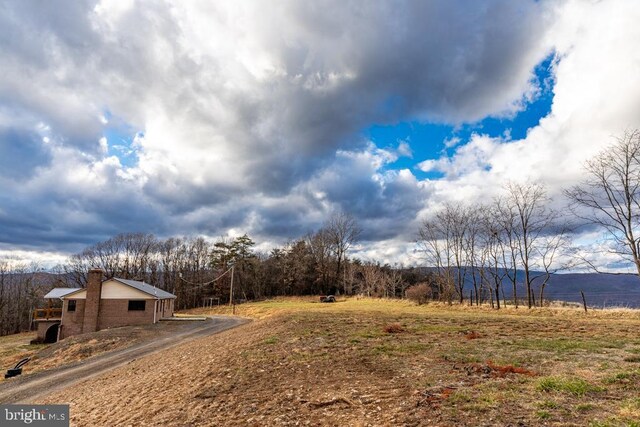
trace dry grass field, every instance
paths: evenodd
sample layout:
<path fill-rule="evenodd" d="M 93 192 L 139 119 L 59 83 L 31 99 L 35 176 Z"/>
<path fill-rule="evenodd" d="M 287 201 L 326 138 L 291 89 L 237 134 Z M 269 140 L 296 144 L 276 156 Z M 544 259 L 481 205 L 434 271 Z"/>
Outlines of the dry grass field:
<path fill-rule="evenodd" d="M 47 347 L 47 345 L 31 345 L 30 342 L 37 337 L 35 332 L 27 332 L 25 333 L 16 334 L 0 337 L 0 368 L 5 370 L 13 366 L 22 359 L 28 357 L 32 357 L 39 351 Z M 0 382 L 4 381 L 4 371 L 2 371 L 0 377 Z"/>
<path fill-rule="evenodd" d="M 533 425 L 640 426 L 640 313 L 631 310 L 584 312 L 574 309 L 500 310 L 438 305 L 416 306 L 408 302 L 367 299 L 350 299 L 332 304 L 319 304 L 315 298 L 293 298 L 237 305 L 236 314 L 256 319 L 251 324 L 213 336 L 197 340 L 133 362 L 99 377 L 47 397 L 46 403 L 70 403 L 74 425 L 322 425 L 529 426 Z M 228 306 L 207 312 L 228 314 Z"/>

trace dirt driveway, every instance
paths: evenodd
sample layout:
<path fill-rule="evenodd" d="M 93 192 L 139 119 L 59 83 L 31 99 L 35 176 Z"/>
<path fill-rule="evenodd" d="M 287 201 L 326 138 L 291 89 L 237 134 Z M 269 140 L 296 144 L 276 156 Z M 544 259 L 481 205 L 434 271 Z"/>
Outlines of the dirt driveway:
<path fill-rule="evenodd" d="M 202 322 L 194 322 L 193 327 L 186 328 L 175 334 L 122 349 L 113 351 L 75 363 L 13 379 L 0 384 L 0 403 L 28 403 L 44 395 L 70 386 L 145 356 L 160 352 L 166 349 L 193 339 L 221 332 L 248 322 L 249 320 L 235 317 L 217 316 Z"/>

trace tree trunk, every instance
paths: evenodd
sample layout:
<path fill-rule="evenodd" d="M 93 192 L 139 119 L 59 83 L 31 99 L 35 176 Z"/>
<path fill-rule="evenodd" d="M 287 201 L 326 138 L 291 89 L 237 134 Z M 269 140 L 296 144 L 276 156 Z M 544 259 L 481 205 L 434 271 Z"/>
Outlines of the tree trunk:
<path fill-rule="evenodd" d="M 544 291 L 546 284 L 547 283 L 542 283 L 540 291 L 539 304 L 539 305 L 542 309 L 543 306 L 544 296 Z"/>

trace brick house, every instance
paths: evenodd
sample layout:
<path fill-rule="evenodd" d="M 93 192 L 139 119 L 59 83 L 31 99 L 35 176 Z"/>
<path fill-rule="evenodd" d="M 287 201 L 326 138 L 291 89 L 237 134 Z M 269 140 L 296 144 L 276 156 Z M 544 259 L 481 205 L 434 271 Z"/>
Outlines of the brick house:
<path fill-rule="evenodd" d="M 93 332 L 104 329 L 115 327 L 157 323 L 160 319 L 173 316 L 174 309 L 175 295 L 143 282 L 118 278 L 114 278 L 102 281 L 103 271 L 99 269 L 89 270 L 87 288 L 56 288 L 44 296 L 50 299 L 56 298 L 62 300 L 62 308 L 47 312 L 47 317 L 36 316 L 35 319 L 38 323 L 38 340 L 46 342 L 51 342 L 77 334 Z"/>

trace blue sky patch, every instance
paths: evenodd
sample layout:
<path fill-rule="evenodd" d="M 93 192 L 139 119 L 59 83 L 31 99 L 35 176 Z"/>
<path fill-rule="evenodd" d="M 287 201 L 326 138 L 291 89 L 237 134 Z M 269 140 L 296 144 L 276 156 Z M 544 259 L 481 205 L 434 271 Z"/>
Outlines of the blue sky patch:
<path fill-rule="evenodd" d="M 538 125 L 541 119 L 550 113 L 553 100 L 554 77 L 552 71 L 555 54 L 551 54 L 534 68 L 535 84 L 539 90 L 532 100 L 524 100 L 523 109 L 514 116 L 505 118 L 488 117 L 478 122 L 455 126 L 447 124 L 412 121 L 401 122 L 394 125 L 381 126 L 375 125 L 363 131 L 363 136 L 373 142 L 380 148 L 396 148 L 401 141 L 408 143 L 413 151 L 413 158 L 402 157 L 392 164 L 387 165 L 387 169 L 411 169 L 418 179 L 437 179 L 443 177 L 443 173 L 436 171 L 424 172 L 416 168 L 417 164 L 428 159 L 437 159 L 445 155 L 450 157 L 454 154 L 456 147 L 466 144 L 474 133 L 483 134 L 493 137 L 502 137 L 508 140 L 518 140 L 526 137 L 528 130 Z"/>
<path fill-rule="evenodd" d="M 136 136 L 143 137 L 144 133 L 140 131 L 136 131 L 132 125 L 114 116 L 108 110 L 104 112 L 104 117 L 109 121 L 104 125 L 103 136 L 107 138 L 108 148 L 108 156 L 117 156 L 121 164 L 126 167 L 133 167 L 137 165 L 138 161 L 138 157 L 137 152 L 138 148 L 134 143 Z"/>

